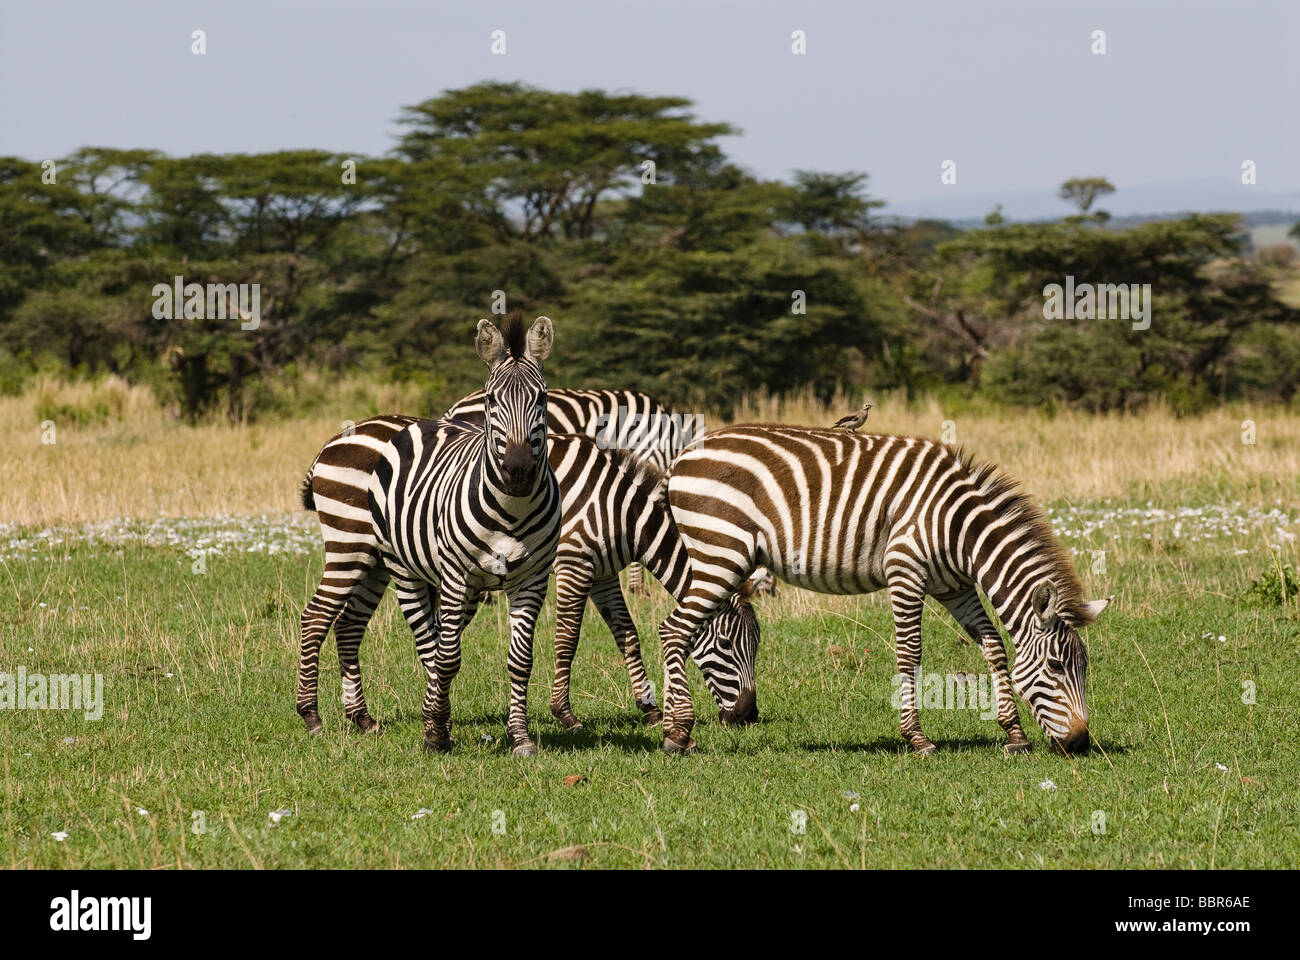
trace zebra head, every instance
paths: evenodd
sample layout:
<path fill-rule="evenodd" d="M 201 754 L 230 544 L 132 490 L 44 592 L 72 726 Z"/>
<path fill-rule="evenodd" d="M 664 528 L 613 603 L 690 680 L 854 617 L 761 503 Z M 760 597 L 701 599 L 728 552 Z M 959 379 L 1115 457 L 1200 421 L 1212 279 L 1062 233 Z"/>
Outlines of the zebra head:
<path fill-rule="evenodd" d="M 716 702 L 720 705 L 719 720 L 727 725 L 745 725 L 758 721 L 755 688 L 755 661 L 760 638 L 760 629 L 751 603 L 752 589 L 747 583 L 743 585 L 727 600 L 715 617 L 701 628 L 696 640 L 692 656 Z"/>
<path fill-rule="evenodd" d="M 1067 753 L 1084 753 L 1089 749 L 1088 716 L 1085 690 L 1088 656 L 1077 629 L 1092 622 L 1107 606 L 1111 599 L 1079 602 L 1072 611 L 1061 608 L 1059 589 L 1051 580 L 1044 580 L 1035 585 L 1029 599 L 1032 614 L 1018 634 L 1011 679 L 1014 690 L 1030 707 L 1035 719 L 1056 747 Z"/>
<path fill-rule="evenodd" d="M 547 417 L 546 384 L 539 366 L 550 353 L 553 341 L 553 328 L 549 317 L 538 317 L 525 334 L 522 315 L 516 310 L 507 317 L 500 331 L 488 320 L 482 318 L 478 324 L 476 344 L 478 355 L 489 367 L 490 373 L 485 386 L 484 406 L 489 482 L 511 496 L 526 496 L 532 492 L 547 461 L 546 425 Z"/>

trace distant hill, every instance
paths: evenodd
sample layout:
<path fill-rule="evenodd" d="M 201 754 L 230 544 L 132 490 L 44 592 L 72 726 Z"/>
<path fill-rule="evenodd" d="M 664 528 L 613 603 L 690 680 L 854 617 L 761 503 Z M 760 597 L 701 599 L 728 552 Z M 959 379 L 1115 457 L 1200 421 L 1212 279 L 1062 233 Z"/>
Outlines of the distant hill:
<path fill-rule="evenodd" d="M 1212 212 L 1227 211 L 1283 217 L 1293 222 L 1300 219 L 1300 189 L 1278 191 L 1216 179 L 1167 184 L 1135 185 L 1115 184 L 1117 192 L 1099 199 L 1094 207 L 1106 210 L 1119 222 L 1167 219 L 1183 211 Z M 1075 210 L 1057 197 L 1055 187 L 1048 186 L 1040 189 L 973 193 L 956 188 L 921 202 L 889 202 L 886 212 L 908 219 L 942 219 L 954 224 L 979 225 L 985 214 L 1001 203 L 1005 219 L 1015 222 L 1059 219 Z"/>

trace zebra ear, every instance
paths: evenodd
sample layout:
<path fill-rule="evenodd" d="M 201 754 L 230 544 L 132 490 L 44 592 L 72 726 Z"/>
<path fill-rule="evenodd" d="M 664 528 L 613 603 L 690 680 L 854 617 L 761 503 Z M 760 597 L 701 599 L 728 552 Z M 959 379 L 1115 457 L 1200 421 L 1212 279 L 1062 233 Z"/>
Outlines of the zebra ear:
<path fill-rule="evenodd" d="M 1044 581 L 1034 588 L 1031 598 L 1033 611 L 1041 627 L 1046 628 L 1057 618 L 1056 603 L 1057 597 L 1055 585 L 1050 581 Z"/>
<path fill-rule="evenodd" d="M 1091 623 L 1106 609 L 1113 599 L 1113 594 L 1101 600 L 1091 601 L 1085 601 L 1081 603 L 1081 609 L 1084 615 L 1085 623 Z"/>
<path fill-rule="evenodd" d="M 478 323 L 476 341 L 476 348 L 478 356 L 492 369 L 500 362 L 506 351 L 504 338 L 498 329 L 487 319 L 481 319 Z"/>
<path fill-rule="evenodd" d="M 526 356 L 539 365 L 549 356 L 553 343 L 553 330 L 552 321 L 547 316 L 539 316 L 528 331 L 526 341 Z"/>

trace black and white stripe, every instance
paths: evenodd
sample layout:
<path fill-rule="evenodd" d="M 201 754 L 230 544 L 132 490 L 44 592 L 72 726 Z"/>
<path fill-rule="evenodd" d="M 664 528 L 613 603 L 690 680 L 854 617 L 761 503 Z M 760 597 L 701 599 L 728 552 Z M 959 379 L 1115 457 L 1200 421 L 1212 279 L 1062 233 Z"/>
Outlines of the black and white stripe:
<path fill-rule="evenodd" d="M 491 370 L 486 386 L 485 423 L 481 430 L 451 421 L 413 421 L 383 445 L 368 484 L 372 548 L 347 552 L 327 564 L 322 584 L 304 612 L 298 707 L 310 727 L 320 725 L 315 709 L 315 681 L 304 668 L 318 657 L 319 644 L 330 624 L 348 611 L 356 594 L 370 610 L 390 577 L 428 677 L 423 709 L 426 749 L 451 750 L 449 688 L 460 667 L 460 636 L 476 609 L 481 590 L 503 589 L 509 597 L 511 632 L 507 665 L 511 689 L 506 733 L 517 755 L 537 752 L 527 732 L 526 697 L 532 662 L 532 639 L 558 543 L 561 517 L 560 490 L 546 458 L 546 385 L 539 366 L 551 350 L 551 321 L 541 316 L 525 334 L 521 317 L 512 313 L 501 331 L 480 320 L 476 348 Z M 356 651 L 339 644 L 346 706 L 353 717 L 364 710 L 358 669 L 350 685 L 345 655 L 355 661 Z M 359 643 L 364 627 L 360 605 L 348 619 L 349 641 Z"/>
<path fill-rule="evenodd" d="M 903 733 L 914 748 L 927 753 L 935 748 L 920 730 L 915 679 L 921 656 L 920 626 L 924 595 L 939 598 L 979 645 L 994 679 L 999 723 L 1006 729 L 1010 750 L 1028 749 L 1011 690 L 1022 696 L 1052 743 L 1069 752 L 1087 749 L 1086 652 L 1077 630 L 1099 614 L 1108 601 L 1084 602 L 1076 573 L 1039 512 L 1006 476 L 939 443 L 923 439 L 771 425 L 744 425 L 720 430 L 697 441 L 675 461 L 669 483 L 670 507 L 691 556 L 694 575 L 691 589 L 661 626 L 665 661 L 665 749 L 687 750 L 693 718 L 682 667 L 692 634 L 761 563 L 786 582 L 815 591 L 848 594 L 888 589 L 895 622 Z M 1002 639 L 979 601 L 981 588 L 1016 643 L 1015 665 L 1009 677 Z"/>
<path fill-rule="evenodd" d="M 591 597 L 623 654 L 637 704 L 650 724 L 662 718 L 641 659 L 639 636 L 618 584 L 618 572 L 632 560 L 641 560 L 676 600 L 684 597 L 690 581 L 689 560 L 666 505 L 666 474 L 622 451 L 604 449 L 588 436 L 548 434 L 548 458 L 562 492 L 562 528 L 556 556 L 556 670 L 551 699 L 552 713 L 570 730 L 581 727 L 569 704 L 569 683 L 587 596 Z M 326 571 L 335 571 L 379 550 L 368 528 L 355 534 L 351 518 L 368 516 L 369 479 L 387 442 L 418 420 L 394 414 L 368 419 L 330 440 L 319 453 L 304 483 L 305 506 L 318 511 L 327 550 Z M 752 673 L 742 674 L 733 651 L 757 644 L 759 628 L 745 590 L 730 598 L 718 616 L 701 631 L 692 654 L 720 708 L 721 721 L 740 724 L 756 719 Z M 373 727 L 364 699 L 355 649 L 382 592 L 356 593 L 337 629 L 348 716 L 364 730 Z M 316 699 L 319 639 L 304 632 L 304 661 L 299 673 L 311 680 L 300 696 L 299 710 L 319 726 Z"/>
<path fill-rule="evenodd" d="M 666 403 L 640 391 L 555 389 L 548 392 L 548 430 L 557 434 L 583 434 L 595 439 L 606 449 L 625 451 L 663 471 L 667 469 L 688 443 L 704 430 L 698 416 L 674 412 Z M 458 400 L 443 416 L 481 423 L 483 415 L 483 391 Z M 628 566 L 628 587 L 634 592 L 642 592 L 641 566 L 634 562 Z"/>

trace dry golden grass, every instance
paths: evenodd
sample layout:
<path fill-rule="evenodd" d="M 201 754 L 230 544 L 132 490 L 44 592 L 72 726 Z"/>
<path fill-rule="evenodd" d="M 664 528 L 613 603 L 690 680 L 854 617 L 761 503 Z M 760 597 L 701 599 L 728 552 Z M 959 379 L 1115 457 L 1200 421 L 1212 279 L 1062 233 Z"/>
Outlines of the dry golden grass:
<path fill-rule="evenodd" d="M 883 394 L 872 398 L 876 404 L 863 431 L 951 439 L 983 459 L 998 463 L 1040 500 L 1122 497 L 1176 499 L 1180 490 L 1220 502 L 1230 499 L 1271 503 L 1278 497 L 1294 499 L 1300 490 L 1300 415 L 1279 407 L 1226 407 L 1200 417 L 1181 419 L 1159 404 L 1138 415 L 1095 415 L 1079 412 L 1060 412 L 1052 416 L 1031 409 L 949 413 L 933 398 L 909 406 L 900 398 Z M 783 422 L 828 426 L 860 405 L 862 396 L 838 396 L 825 406 L 807 393 L 780 397 L 752 396 L 738 407 L 736 421 Z M 1248 421 L 1254 424 L 1254 444 L 1244 442 Z"/>
<path fill-rule="evenodd" d="M 0 436 L 7 467 L 0 491 L 0 522 L 39 525 L 88 522 L 123 517 L 192 516 L 292 511 L 298 508 L 298 481 L 322 443 L 343 427 L 339 410 L 242 426 L 213 422 L 192 427 L 179 422 L 159 407 L 149 390 L 111 378 L 93 384 L 41 382 L 23 396 L 0 398 Z M 1294 504 L 1300 497 L 1300 415 L 1275 407 L 1231 407 L 1196 418 L 1178 418 L 1159 406 L 1137 416 L 1095 416 L 1068 412 L 1050 416 L 1031 410 L 947 413 L 937 401 L 926 400 L 909 407 L 900 398 L 881 394 L 864 430 L 941 437 L 948 420 L 959 444 L 1007 469 L 1039 500 L 1133 497 L 1168 502 Z M 824 406 L 807 393 L 776 398 L 757 394 L 741 403 L 732 420 L 828 425 L 860 404 L 859 396 L 841 396 Z M 353 416 L 356 420 L 376 411 L 420 412 L 400 389 L 375 387 Z M 1256 444 L 1243 443 L 1243 420 L 1255 423 Z M 53 418 L 55 443 L 43 443 L 42 421 Z M 722 423 L 718 417 L 705 417 L 708 427 Z"/>

